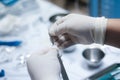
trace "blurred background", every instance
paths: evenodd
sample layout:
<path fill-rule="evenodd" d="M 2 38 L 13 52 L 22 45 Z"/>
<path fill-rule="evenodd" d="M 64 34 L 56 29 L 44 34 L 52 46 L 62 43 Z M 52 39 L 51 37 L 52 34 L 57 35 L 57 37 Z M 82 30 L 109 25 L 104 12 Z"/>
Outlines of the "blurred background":
<path fill-rule="evenodd" d="M 120 0 L 0 0 L 0 80 L 30 80 L 30 78 L 28 74 L 26 64 L 26 60 L 30 55 L 30 54 L 40 50 L 47 46 L 51 46 L 50 37 L 49 39 L 48 31 L 48 27 L 49 27 L 58 19 L 70 13 L 77 13 L 85 15 L 89 15 L 95 17 L 104 16 L 108 18 L 120 18 Z M 107 46 L 105 48 L 106 54 L 109 53 L 108 57 L 104 59 L 105 65 L 93 71 L 86 69 L 87 68 L 83 66 L 81 55 L 82 51 L 87 47 L 83 45 L 75 45 L 75 47 L 74 48 L 70 48 L 66 51 L 69 53 L 63 55 L 62 58 L 63 61 L 70 80 L 83 80 L 83 78 L 87 77 L 92 74 L 101 69 L 102 69 L 109 64 L 115 61 L 119 61 L 120 51 L 120 50 L 113 47 Z M 75 49 L 74 51 L 72 50 Z"/>
<path fill-rule="evenodd" d="M 88 10 L 89 6 L 88 7 L 89 3 L 89 0 L 47 0 L 59 6 L 60 7 L 61 7 L 71 12 L 72 13 L 76 13 L 87 14 L 88 16 L 89 11 L 88 13 L 89 8 Z"/>
<path fill-rule="evenodd" d="M 92 16 L 96 17 L 97 16 L 104 16 L 110 18 L 120 18 L 120 4 L 119 6 L 120 0 L 48 0 L 59 6 L 70 11 L 71 12 L 86 14 Z"/>
<path fill-rule="evenodd" d="M 107 0 L 45 0 L 51 2 L 56 5 L 60 7 L 73 13 L 79 13 L 88 15 L 93 16 L 104 16 L 110 18 L 118 18 L 120 17 L 119 13 L 120 15 L 120 4 L 119 6 L 120 0 L 109 0 L 111 1 Z M 11 6 L 13 5 L 17 2 L 19 2 L 19 0 L 0 0 L 1 4 L 0 2 L 0 13 L 1 15 L 4 11 L 3 7 L 5 6 L 9 7 L 7 6 Z M 6 9 L 9 11 L 12 11 L 10 10 Z M 27 1 L 26 3 L 28 4 Z M 19 7 L 21 6 L 16 6 Z M 19 10 L 18 11 L 19 13 Z"/>

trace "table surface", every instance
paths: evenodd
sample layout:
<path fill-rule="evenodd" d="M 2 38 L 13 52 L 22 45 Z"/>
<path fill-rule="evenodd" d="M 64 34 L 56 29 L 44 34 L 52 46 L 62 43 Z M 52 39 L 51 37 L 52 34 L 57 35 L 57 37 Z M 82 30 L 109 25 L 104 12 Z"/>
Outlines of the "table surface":
<path fill-rule="evenodd" d="M 51 43 L 49 39 L 48 32 L 48 28 L 51 24 L 49 21 L 50 16 L 51 16 L 58 13 L 67 13 L 67 11 L 63 9 L 62 9 L 55 5 L 44 0 L 38 0 L 39 8 L 39 10 L 31 12 L 22 16 L 21 17 L 21 18 L 25 24 L 26 23 L 24 28 L 20 28 L 21 32 L 20 30 L 16 35 L 11 35 L 3 37 L 0 37 L 0 39 L 5 40 L 20 40 L 22 41 L 22 45 L 18 47 L 12 47 L 13 50 L 11 51 L 9 56 L 11 59 L 11 61 L 3 63 L 0 64 L 0 69 L 4 69 L 6 73 L 6 76 L 7 80 L 30 80 L 30 78 L 28 74 L 27 69 L 25 62 L 26 57 L 30 55 L 29 54 L 39 51 L 43 48 L 47 46 L 51 46 Z M 85 62 L 82 56 L 82 51 L 88 47 L 91 46 L 77 44 L 79 45 L 77 45 L 74 46 L 75 50 L 67 53 L 65 52 L 63 52 L 62 60 L 63 62 L 69 78 L 71 80 L 81 80 L 105 68 L 114 63 L 119 63 L 120 51 L 119 49 L 111 46 L 106 45 L 101 47 L 101 49 L 105 52 L 106 56 L 105 57 L 102 61 L 103 63 L 100 67 L 96 68 L 89 68 Z M 12 48 L 8 47 L 6 48 L 10 49 Z"/>

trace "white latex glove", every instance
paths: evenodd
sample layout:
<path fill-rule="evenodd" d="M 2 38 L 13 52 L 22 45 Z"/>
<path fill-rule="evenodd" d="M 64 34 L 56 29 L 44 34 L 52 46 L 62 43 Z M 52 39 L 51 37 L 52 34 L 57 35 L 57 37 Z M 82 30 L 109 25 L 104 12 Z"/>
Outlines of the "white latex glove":
<path fill-rule="evenodd" d="M 57 21 L 50 27 L 49 32 L 50 35 L 53 41 L 60 47 L 67 47 L 71 45 L 79 43 L 84 44 L 90 44 L 94 42 L 97 43 L 103 44 L 104 40 L 104 36 L 106 29 L 106 27 L 107 19 L 103 18 L 104 17 L 96 18 L 83 15 L 75 14 L 70 14 L 62 18 Z"/>
<path fill-rule="evenodd" d="M 33 54 L 28 58 L 27 63 L 28 71 L 30 75 L 32 80 L 60 80 L 60 75 L 59 77 L 60 73 L 60 65 L 58 60 L 57 55 L 58 54 L 57 49 L 53 48 L 49 48 L 44 50 L 39 52 L 40 53 Z"/>

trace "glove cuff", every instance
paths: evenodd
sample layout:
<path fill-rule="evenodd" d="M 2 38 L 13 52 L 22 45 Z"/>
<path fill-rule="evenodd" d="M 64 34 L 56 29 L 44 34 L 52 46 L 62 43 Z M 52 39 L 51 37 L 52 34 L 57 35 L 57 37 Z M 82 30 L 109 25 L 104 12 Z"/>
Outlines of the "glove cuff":
<path fill-rule="evenodd" d="M 100 44 L 104 45 L 102 44 L 104 44 L 106 29 L 107 25 L 107 19 L 104 17 L 100 17 L 102 18 L 96 18 L 95 21 L 94 34 L 93 32 L 94 38 L 94 42 Z"/>

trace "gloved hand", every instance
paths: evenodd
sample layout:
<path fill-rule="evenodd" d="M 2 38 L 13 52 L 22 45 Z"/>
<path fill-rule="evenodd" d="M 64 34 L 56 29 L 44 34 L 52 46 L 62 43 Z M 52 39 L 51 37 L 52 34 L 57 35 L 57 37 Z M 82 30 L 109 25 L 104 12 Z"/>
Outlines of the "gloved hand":
<path fill-rule="evenodd" d="M 28 71 L 31 77 L 31 80 L 60 80 L 60 75 L 59 77 L 60 73 L 60 66 L 57 56 L 58 53 L 56 49 L 54 48 L 49 48 L 44 50 L 39 52 L 40 53 L 33 54 L 28 58 L 27 63 Z"/>
<path fill-rule="evenodd" d="M 54 42 L 55 43 L 60 47 L 65 48 L 63 47 L 67 47 L 71 45 L 80 43 L 83 44 L 90 44 L 94 42 L 98 43 L 103 44 L 104 40 L 104 35 L 106 28 L 107 19 L 103 18 L 104 17 L 96 18 L 83 15 L 75 14 L 70 14 L 62 18 L 57 21 L 51 26 L 49 30 L 49 35 L 50 33 L 51 38 Z"/>

